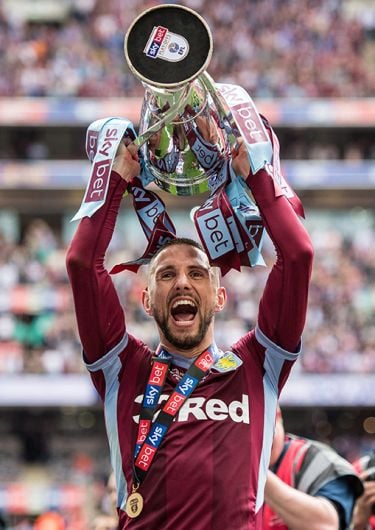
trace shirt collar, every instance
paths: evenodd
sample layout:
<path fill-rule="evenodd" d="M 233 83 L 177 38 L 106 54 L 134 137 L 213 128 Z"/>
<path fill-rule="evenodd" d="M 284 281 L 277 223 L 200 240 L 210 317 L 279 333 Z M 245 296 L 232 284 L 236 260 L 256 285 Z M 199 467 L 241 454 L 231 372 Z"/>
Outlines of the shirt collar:
<path fill-rule="evenodd" d="M 175 353 L 171 351 L 167 351 L 164 347 L 159 346 L 156 353 L 157 357 L 162 350 L 164 354 L 170 355 L 172 359 L 172 365 L 174 365 L 181 368 L 188 369 L 190 366 L 196 359 L 200 354 L 198 354 L 192 358 L 188 358 Z M 215 362 L 225 353 L 219 349 L 215 342 L 208 347 L 214 356 Z"/>

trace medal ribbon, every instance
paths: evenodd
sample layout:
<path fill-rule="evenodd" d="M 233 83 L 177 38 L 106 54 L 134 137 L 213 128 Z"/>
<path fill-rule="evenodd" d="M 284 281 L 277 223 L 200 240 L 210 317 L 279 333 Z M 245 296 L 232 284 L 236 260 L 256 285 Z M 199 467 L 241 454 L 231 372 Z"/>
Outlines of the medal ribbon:
<path fill-rule="evenodd" d="M 144 395 L 140 413 L 137 438 L 134 454 L 133 475 L 134 484 L 138 485 L 143 481 L 147 474 L 158 450 L 178 412 L 200 382 L 217 360 L 218 355 L 213 346 L 203 351 L 191 365 L 179 382 L 170 396 L 158 413 L 157 418 L 153 419 L 165 382 L 172 357 L 166 350 L 161 349 L 154 360 L 148 380 Z"/>

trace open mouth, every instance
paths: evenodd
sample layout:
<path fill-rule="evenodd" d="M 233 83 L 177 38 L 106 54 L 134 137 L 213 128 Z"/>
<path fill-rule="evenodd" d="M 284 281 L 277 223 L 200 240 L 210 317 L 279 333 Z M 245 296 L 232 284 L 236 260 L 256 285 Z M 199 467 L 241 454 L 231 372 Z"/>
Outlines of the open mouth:
<path fill-rule="evenodd" d="M 171 315 L 173 319 L 177 322 L 189 322 L 193 321 L 196 314 L 198 310 L 197 305 L 191 300 L 183 299 L 179 299 L 174 302 L 171 308 Z"/>

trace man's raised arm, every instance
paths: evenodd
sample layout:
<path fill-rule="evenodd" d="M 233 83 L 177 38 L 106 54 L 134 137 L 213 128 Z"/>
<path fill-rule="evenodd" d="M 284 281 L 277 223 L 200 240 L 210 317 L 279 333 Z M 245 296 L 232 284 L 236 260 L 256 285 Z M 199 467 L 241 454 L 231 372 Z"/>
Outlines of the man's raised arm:
<path fill-rule="evenodd" d="M 313 255 L 313 248 L 309 235 L 285 195 L 275 197 L 273 180 L 266 170 L 260 170 L 257 174 L 248 178 L 248 183 L 261 213 L 267 232 L 275 247 L 277 259 L 269 275 L 259 307 L 258 324 L 261 331 L 272 341 L 287 351 L 294 352 L 298 348 L 305 323 L 308 297 L 308 288 L 311 274 Z"/>
<path fill-rule="evenodd" d="M 250 167 L 246 150 L 242 144 L 233 161 L 233 167 L 236 173 L 244 176 L 249 187 L 261 212 L 265 227 L 276 249 L 277 259 L 269 275 L 259 307 L 258 324 L 261 331 L 273 342 L 287 351 L 294 352 L 298 347 L 305 322 L 307 306 L 308 290 L 312 267 L 313 249 L 310 237 L 287 198 L 283 195 L 275 196 L 275 186 L 272 176 L 264 169 L 259 170 L 255 175 L 249 174 Z"/>
<path fill-rule="evenodd" d="M 139 174 L 139 165 L 136 153 L 131 153 L 125 146 L 121 144 L 113 165 L 106 202 L 92 217 L 84 217 L 80 223 L 68 249 L 66 261 L 68 273 L 72 288 L 78 327 L 86 362 L 91 363 L 95 361 L 106 353 L 119 343 L 125 332 L 125 322 L 123 310 L 111 278 L 104 265 L 105 255 L 113 234 L 121 200 L 127 185 L 126 181 Z"/>

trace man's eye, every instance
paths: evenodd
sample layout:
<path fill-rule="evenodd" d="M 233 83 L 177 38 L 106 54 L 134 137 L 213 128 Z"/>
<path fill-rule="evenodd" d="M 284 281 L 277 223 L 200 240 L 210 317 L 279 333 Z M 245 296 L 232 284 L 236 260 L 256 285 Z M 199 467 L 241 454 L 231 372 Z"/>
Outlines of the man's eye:
<path fill-rule="evenodd" d="M 165 271 L 167 272 L 163 272 L 160 276 L 161 279 L 171 279 L 173 277 L 173 273 L 170 271 Z"/>
<path fill-rule="evenodd" d="M 202 278 L 203 276 L 203 272 L 199 270 L 196 270 L 191 272 L 191 276 L 194 278 Z"/>

